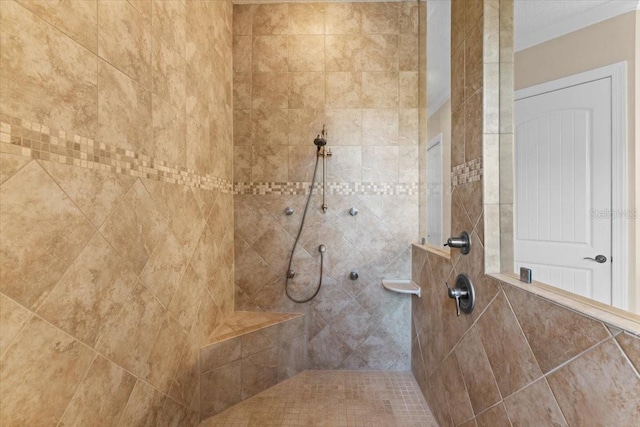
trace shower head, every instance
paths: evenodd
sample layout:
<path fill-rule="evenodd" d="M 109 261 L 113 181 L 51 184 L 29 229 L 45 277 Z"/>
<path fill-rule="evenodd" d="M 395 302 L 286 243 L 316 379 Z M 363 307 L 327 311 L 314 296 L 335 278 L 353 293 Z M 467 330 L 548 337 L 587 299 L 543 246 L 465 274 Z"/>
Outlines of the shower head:
<path fill-rule="evenodd" d="M 314 144 L 319 148 L 326 145 L 327 143 L 326 139 L 320 135 L 318 135 L 314 140 Z"/>
<path fill-rule="evenodd" d="M 325 125 L 323 125 L 322 131 L 314 140 L 314 145 L 316 145 L 319 149 L 327 144 L 326 135 Z"/>

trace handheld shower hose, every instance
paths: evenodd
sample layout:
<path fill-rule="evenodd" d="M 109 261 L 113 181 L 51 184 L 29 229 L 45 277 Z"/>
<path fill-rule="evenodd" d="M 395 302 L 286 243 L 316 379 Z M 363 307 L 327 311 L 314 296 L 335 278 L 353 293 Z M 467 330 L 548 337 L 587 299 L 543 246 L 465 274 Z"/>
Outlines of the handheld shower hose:
<path fill-rule="evenodd" d="M 288 298 L 292 301 L 298 303 L 305 303 L 314 299 L 319 292 L 322 285 L 324 255 L 326 251 L 326 245 L 321 244 L 318 249 L 320 253 L 321 260 L 320 261 L 320 278 L 316 290 L 310 297 L 303 299 L 297 299 L 290 294 L 289 287 L 289 279 L 293 277 L 295 274 L 291 267 L 293 262 L 294 253 L 303 229 L 306 217 L 313 191 L 313 186 L 316 179 L 319 156 L 316 156 L 316 160 L 312 179 L 308 195 L 302 217 L 301 223 L 292 248 L 285 281 L 285 291 Z M 317 149 L 321 149 L 319 145 Z M 323 129 L 323 135 L 324 133 L 324 127 Z"/>

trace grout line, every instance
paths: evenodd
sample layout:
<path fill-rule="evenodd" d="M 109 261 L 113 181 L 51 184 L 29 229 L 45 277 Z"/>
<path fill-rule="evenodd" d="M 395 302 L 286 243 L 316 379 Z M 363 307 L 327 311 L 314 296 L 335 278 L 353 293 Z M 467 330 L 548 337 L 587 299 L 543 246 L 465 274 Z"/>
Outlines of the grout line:
<path fill-rule="evenodd" d="M 60 426 L 62 421 L 70 406 L 74 399 L 78 393 L 83 383 L 84 382 L 96 361 L 100 354 L 95 353 L 91 362 L 88 366 L 82 378 L 76 385 L 74 392 L 69 400 L 67 404 L 56 425 Z"/>

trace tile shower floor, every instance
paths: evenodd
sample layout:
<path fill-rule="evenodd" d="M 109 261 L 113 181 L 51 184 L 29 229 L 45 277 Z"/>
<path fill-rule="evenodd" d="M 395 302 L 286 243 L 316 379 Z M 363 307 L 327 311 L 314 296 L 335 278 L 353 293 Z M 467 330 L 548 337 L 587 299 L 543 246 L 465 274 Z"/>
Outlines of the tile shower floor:
<path fill-rule="evenodd" d="M 411 426 L 438 427 L 412 374 L 407 372 L 305 371 L 244 401 L 201 423 L 200 427 L 227 426 L 321 426 L 333 427 L 368 426 L 382 427 L 391 426 L 406 427 Z"/>

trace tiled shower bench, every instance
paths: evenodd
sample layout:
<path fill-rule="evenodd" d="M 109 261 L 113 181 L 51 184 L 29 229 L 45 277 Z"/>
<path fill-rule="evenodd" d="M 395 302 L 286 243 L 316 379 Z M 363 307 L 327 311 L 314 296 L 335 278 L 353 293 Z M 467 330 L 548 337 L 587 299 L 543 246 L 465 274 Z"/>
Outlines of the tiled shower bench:
<path fill-rule="evenodd" d="M 214 330 L 207 343 L 200 350 L 200 400 L 202 417 L 205 418 L 218 413 L 306 369 L 305 314 L 292 313 L 250 312 L 237 311 L 228 316 L 221 325 Z"/>

